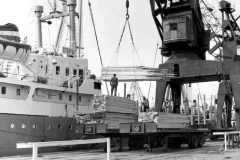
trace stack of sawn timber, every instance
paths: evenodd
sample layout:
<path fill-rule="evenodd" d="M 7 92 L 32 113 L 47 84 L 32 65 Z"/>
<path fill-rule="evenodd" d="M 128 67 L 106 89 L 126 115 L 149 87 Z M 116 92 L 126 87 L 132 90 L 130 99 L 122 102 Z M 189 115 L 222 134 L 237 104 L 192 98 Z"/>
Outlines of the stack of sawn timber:
<path fill-rule="evenodd" d="M 139 114 L 138 121 L 141 122 L 154 122 L 156 123 L 158 128 L 175 128 L 173 129 L 180 128 L 185 128 L 189 127 L 191 120 L 189 115 L 185 115 L 169 113 L 161 112 L 140 112 Z"/>
<path fill-rule="evenodd" d="M 94 96 L 93 105 L 93 114 L 88 114 L 80 115 L 78 119 L 80 123 L 87 124 L 107 124 L 108 129 L 118 129 L 120 123 L 128 123 L 135 122 L 137 121 L 138 111 L 136 104 L 136 102 L 126 98 L 112 96 L 102 95 L 96 95 Z"/>
<path fill-rule="evenodd" d="M 174 72 L 173 74 L 172 70 L 166 69 L 157 68 L 153 68 L 141 66 L 110 66 L 106 67 L 103 67 L 101 71 L 101 79 L 104 81 L 110 81 L 112 77 L 113 74 L 116 74 L 117 77 L 119 82 L 124 82 L 143 81 L 156 81 L 167 78 L 172 77 L 174 77 Z"/>

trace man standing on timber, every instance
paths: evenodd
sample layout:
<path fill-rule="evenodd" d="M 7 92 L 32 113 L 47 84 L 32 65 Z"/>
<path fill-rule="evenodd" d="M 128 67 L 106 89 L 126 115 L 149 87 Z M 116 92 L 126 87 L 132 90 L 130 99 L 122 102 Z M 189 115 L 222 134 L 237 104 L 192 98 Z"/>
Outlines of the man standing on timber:
<path fill-rule="evenodd" d="M 149 110 L 149 102 L 147 98 L 143 96 L 142 108 L 142 112 L 148 112 Z"/>
<path fill-rule="evenodd" d="M 195 115 L 196 111 L 196 105 L 197 107 L 196 100 L 193 100 L 193 104 L 191 105 L 191 109 L 192 115 Z"/>
<path fill-rule="evenodd" d="M 113 78 L 112 76 L 110 83 L 111 87 L 111 95 L 113 95 L 113 89 L 114 91 L 114 95 L 115 97 L 117 93 L 118 79 L 116 76 L 116 74 L 113 74 Z"/>

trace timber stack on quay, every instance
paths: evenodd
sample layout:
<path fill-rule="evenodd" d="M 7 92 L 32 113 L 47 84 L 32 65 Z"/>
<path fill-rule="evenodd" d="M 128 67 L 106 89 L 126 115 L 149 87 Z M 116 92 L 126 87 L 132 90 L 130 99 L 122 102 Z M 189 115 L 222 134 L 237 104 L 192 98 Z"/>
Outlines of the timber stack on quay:
<path fill-rule="evenodd" d="M 171 113 L 155 112 L 141 112 L 139 113 L 138 122 L 154 122 L 156 123 L 158 128 L 187 128 L 190 126 L 191 122 L 190 116 L 188 115 L 183 115 Z"/>
<path fill-rule="evenodd" d="M 122 123 L 129 123 L 136 122 L 138 118 L 138 110 L 136 102 L 126 98 L 112 96 L 104 95 L 96 95 L 94 96 L 93 105 L 93 113 L 89 114 L 79 114 L 77 119 L 79 124 L 107 124 L 108 129 L 119 129 L 119 124 Z"/>

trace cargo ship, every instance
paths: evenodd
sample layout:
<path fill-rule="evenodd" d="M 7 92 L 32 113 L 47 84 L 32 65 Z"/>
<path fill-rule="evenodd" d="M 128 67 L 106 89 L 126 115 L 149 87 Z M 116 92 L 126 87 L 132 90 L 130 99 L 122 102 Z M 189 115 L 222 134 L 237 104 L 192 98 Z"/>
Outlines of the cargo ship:
<path fill-rule="evenodd" d="M 1 105 L 0 114 L 0 137 L 1 141 L 0 146 L 0 156 L 16 155 L 30 153 L 31 149 L 16 149 L 16 143 L 21 142 L 55 141 L 64 140 L 70 140 L 75 138 L 77 130 L 75 130 L 76 121 L 74 117 L 79 113 L 86 113 L 91 112 L 91 105 L 95 94 L 101 94 L 101 83 L 91 72 L 88 68 L 88 60 L 80 55 L 81 43 L 76 38 L 77 33 L 76 28 L 77 28 L 76 21 L 81 19 L 80 14 L 75 11 L 77 4 L 76 0 L 69 0 L 67 1 L 62 1 L 63 9 L 65 6 L 65 11 L 61 12 L 52 12 L 49 16 L 43 17 L 43 6 L 35 6 L 35 13 L 37 25 L 38 49 L 33 51 L 31 46 L 24 43 L 20 43 L 19 32 L 18 27 L 11 23 L 0 26 L 0 101 Z M 60 18 L 63 22 L 69 17 L 69 24 L 68 28 L 70 33 L 70 41 L 69 46 L 62 47 L 62 51 L 48 51 L 43 47 L 42 36 L 42 22 L 52 23 L 49 20 L 53 18 Z M 65 148 L 52 147 L 40 149 L 40 152 L 58 151 Z M 62 30 L 63 24 L 61 22 L 58 33 L 57 42 Z M 66 12 L 67 8 L 69 8 L 69 12 Z"/>

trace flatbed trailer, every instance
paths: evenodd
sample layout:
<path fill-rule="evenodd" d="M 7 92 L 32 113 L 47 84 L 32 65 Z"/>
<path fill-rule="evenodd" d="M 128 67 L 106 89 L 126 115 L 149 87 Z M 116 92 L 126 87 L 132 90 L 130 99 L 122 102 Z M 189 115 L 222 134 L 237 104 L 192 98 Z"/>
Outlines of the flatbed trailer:
<path fill-rule="evenodd" d="M 128 138 L 128 145 L 130 149 L 139 149 L 143 147 L 147 143 L 147 151 L 152 151 L 152 148 L 161 147 L 165 145 L 165 149 L 166 151 L 170 148 L 180 147 L 183 144 L 188 144 L 189 148 L 195 148 L 202 147 L 205 141 L 205 137 L 206 133 L 210 133 L 211 132 L 208 128 L 204 128 L 204 126 L 192 126 L 188 128 L 158 128 L 156 123 L 152 122 L 148 122 L 144 123 L 140 122 L 136 122 L 132 123 L 124 123 L 120 124 L 118 129 L 109 129 L 106 124 L 86 124 L 77 126 L 82 134 L 87 136 L 91 136 L 91 135 L 108 137 L 117 139 L 119 143 L 119 151 L 123 151 L 122 144 L 122 138 Z"/>

